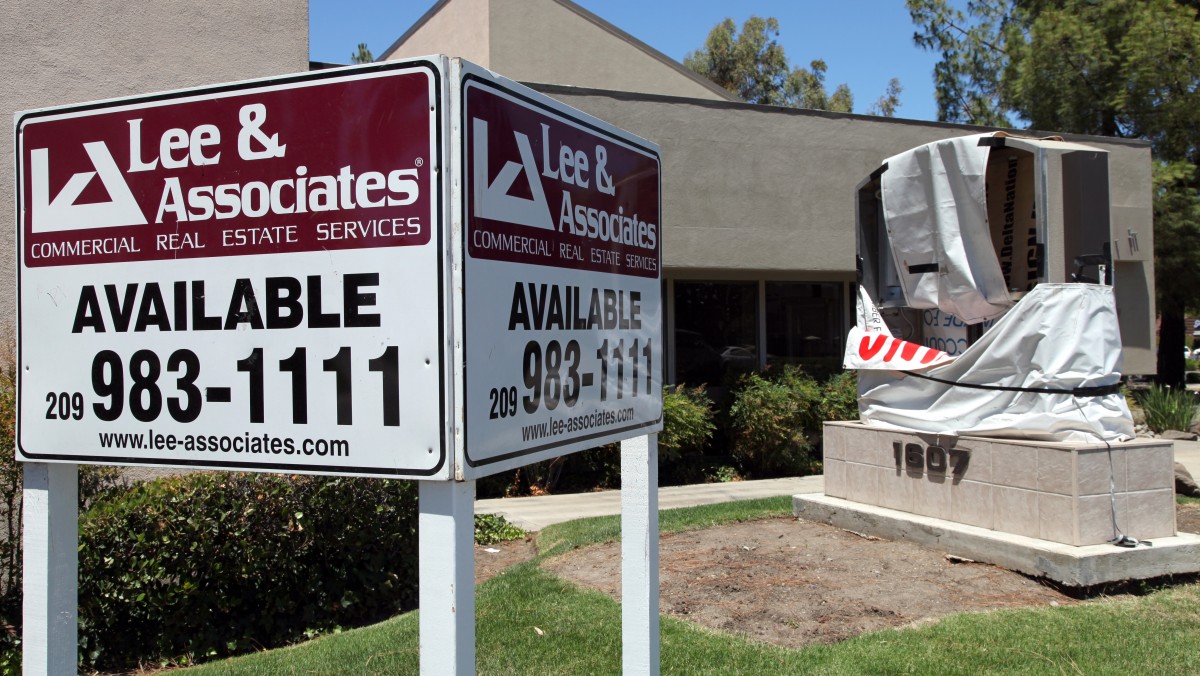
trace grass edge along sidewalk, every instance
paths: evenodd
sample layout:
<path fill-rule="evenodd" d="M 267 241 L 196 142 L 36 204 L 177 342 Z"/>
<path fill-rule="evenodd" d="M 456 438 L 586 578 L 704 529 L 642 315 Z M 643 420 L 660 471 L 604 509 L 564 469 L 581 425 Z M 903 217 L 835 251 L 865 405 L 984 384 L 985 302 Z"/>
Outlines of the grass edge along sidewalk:
<path fill-rule="evenodd" d="M 1141 597 L 1104 600 L 1071 606 L 958 614 L 927 627 L 873 632 L 833 645 L 790 650 L 710 630 L 666 616 L 662 622 L 662 673 L 671 674 L 813 673 L 817 674 L 972 673 L 1060 673 L 1123 674 L 1150 671 L 1163 674 L 1200 673 L 1200 584 L 1189 584 L 1156 591 Z M 620 672 L 620 606 L 607 595 L 581 589 L 539 569 L 539 561 L 579 547 L 619 538 L 619 517 L 596 517 L 548 527 L 538 535 L 539 559 L 515 567 L 479 586 L 476 596 L 478 673 L 549 674 L 595 674 Z M 191 670 L 200 674 L 415 674 L 419 672 L 417 614 L 413 611 L 378 624 L 325 637 L 287 648 L 210 663 Z M 790 498 L 783 497 L 662 511 L 661 532 L 676 532 L 726 523 L 790 514 Z"/>

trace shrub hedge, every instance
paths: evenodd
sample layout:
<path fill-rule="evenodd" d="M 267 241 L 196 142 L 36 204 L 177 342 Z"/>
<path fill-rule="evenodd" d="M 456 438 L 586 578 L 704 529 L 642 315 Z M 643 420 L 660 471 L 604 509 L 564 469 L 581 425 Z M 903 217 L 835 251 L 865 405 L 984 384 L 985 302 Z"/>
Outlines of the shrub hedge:
<path fill-rule="evenodd" d="M 857 383 L 855 372 L 844 372 L 830 377 L 822 384 L 805 371 L 793 365 L 786 365 L 763 373 L 751 373 L 744 376 L 734 396 L 729 415 L 733 440 L 732 452 L 746 471 L 757 476 L 810 473 L 819 470 L 818 459 L 814 442 L 820 439 L 824 420 L 854 420 L 858 418 Z"/>
<path fill-rule="evenodd" d="M 689 389 L 683 385 L 665 387 L 663 399 L 663 429 L 658 438 L 660 463 L 677 461 L 685 452 L 703 452 L 704 448 L 713 435 L 715 428 L 711 399 L 707 396 L 704 385 Z"/>
<path fill-rule="evenodd" d="M 132 487 L 127 493 L 99 502 L 81 516 L 79 612 L 81 652 L 86 665 L 107 668 L 130 667 L 142 661 L 190 656 L 194 659 L 231 654 L 257 647 L 281 645 L 336 626 L 373 622 L 415 605 L 417 582 L 417 504 L 415 483 L 374 479 L 205 472 L 157 480 Z"/>
<path fill-rule="evenodd" d="M 844 371 L 831 377 L 823 384 L 821 398 L 819 405 L 819 418 L 818 423 L 825 421 L 855 421 L 859 419 L 860 415 L 858 404 L 857 371 Z"/>
<path fill-rule="evenodd" d="M 754 373 L 747 374 L 740 389 L 736 392 L 730 412 L 734 435 L 732 452 L 746 470 L 756 474 L 784 474 L 805 472 L 811 464 L 813 448 L 808 439 L 807 429 L 817 416 L 816 411 L 820 397 L 820 386 L 812 377 L 792 366 L 786 366 L 773 372 L 764 374 Z"/>
<path fill-rule="evenodd" d="M 1144 411 L 1147 426 L 1157 434 L 1170 430 L 1189 431 L 1197 412 L 1197 399 L 1195 394 L 1186 390 L 1155 385 L 1148 389 L 1138 392 L 1138 402 Z"/>

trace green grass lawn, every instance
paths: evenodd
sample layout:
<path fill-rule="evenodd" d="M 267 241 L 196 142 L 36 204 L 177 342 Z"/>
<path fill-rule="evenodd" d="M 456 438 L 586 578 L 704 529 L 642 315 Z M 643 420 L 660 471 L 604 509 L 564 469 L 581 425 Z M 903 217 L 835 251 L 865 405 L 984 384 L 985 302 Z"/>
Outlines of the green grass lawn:
<path fill-rule="evenodd" d="M 957 615 L 923 628 L 872 633 L 834 645 L 789 650 L 719 633 L 664 616 L 662 623 L 662 672 L 674 674 L 771 674 L 776 673 L 865 674 L 930 673 L 1126 674 L 1133 673 L 1186 674 L 1200 671 L 1200 586 L 1191 583 L 1133 599 L 1106 600 L 1074 606 Z M 620 671 L 620 605 L 604 594 L 582 590 L 538 569 L 536 561 L 516 566 L 479 587 L 476 597 L 477 667 L 480 674 L 614 674 Z M 418 625 L 415 611 L 375 625 L 281 649 L 212 663 L 192 669 L 199 674 L 405 674 L 418 672 Z M 783 498 L 667 511 L 662 513 L 661 528 L 666 532 L 789 513 L 791 499 Z M 572 547 L 615 539 L 619 534 L 619 517 L 575 521 L 543 530 L 538 540 L 543 556 L 558 554 Z"/>

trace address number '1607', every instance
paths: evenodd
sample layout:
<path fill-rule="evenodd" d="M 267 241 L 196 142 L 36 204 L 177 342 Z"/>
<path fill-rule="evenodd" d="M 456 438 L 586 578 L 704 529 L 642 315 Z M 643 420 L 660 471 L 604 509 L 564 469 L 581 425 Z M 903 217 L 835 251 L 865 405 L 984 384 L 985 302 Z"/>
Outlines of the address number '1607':
<path fill-rule="evenodd" d="M 954 465 L 951 469 L 954 475 L 961 476 L 966 472 L 970 458 L 970 450 L 954 448 L 948 449 L 935 445 L 925 447 L 920 444 L 911 442 L 904 444 L 896 440 L 893 444 L 895 462 L 898 470 L 904 465 L 911 470 L 918 471 L 925 469 L 934 474 L 944 474 L 947 470 L 949 465 Z"/>

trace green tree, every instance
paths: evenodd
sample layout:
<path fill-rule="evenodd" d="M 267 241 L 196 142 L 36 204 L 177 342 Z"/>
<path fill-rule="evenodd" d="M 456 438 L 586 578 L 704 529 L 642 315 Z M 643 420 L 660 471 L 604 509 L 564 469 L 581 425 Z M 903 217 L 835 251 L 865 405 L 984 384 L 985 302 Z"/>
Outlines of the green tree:
<path fill-rule="evenodd" d="M 902 87 L 898 78 L 891 78 L 884 94 L 879 97 L 876 102 L 868 108 L 867 114 L 884 117 L 893 117 L 896 109 L 901 105 L 899 96 L 902 91 Z"/>
<path fill-rule="evenodd" d="M 1197 191 L 1197 166 L 1185 161 L 1167 162 L 1157 161 L 1154 168 L 1154 200 L 1155 272 L 1158 307 L 1161 320 L 1157 363 L 1160 383 L 1183 388 L 1186 366 L 1183 354 L 1185 342 L 1185 311 L 1197 308 L 1197 291 L 1200 287 L 1200 195 Z"/>
<path fill-rule="evenodd" d="M 1031 128 L 1144 139 L 1151 142 L 1154 156 L 1155 270 L 1158 307 L 1161 316 L 1158 367 L 1160 383 L 1182 385 L 1184 312 L 1197 306 L 1196 290 L 1200 288 L 1200 240 L 1196 229 L 1200 183 L 1200 34 L 1196 0 L 969 0 L 964 11 L 949 0 L 906 0 L 915 26 L 914 43 L 942 55 L 934 71 L 940 120 L 1000 126 L 1021 122 Z"/>
<path fill-rule="evenodd" d="M 1004 0 L 971 0 L 969 17 L 945 0 L 908 0 L 907 4 L 912 18 L 919 29 L 914 35 L 914 42 L 920 47 L 940 53 L 942 59 L 934 67 L 935 93 L 938 106 L 939 120 L 1002 127 L 1008 126 L 1007 114 L 1010 109 L 1002 99 L 1000 88 L 1006 57 L 1001 41 L 1003 30 L 1007 23 Z"/>
<path fill-rule="evenodd" d="M 784 79 L 782 90 L 782 103 L 775 104 L 797 107 L 838 112 L 853 112 L 853 94 L 845 83 L 837 85 L 832 94 L 828 93 L 825 86 L 826 63 L 820 59 L 811 61 L 809 70 L 798 66 L 791 70 Z"/>
<path fill-rule="evenodd" d="M 845 84 L 838 84 L 830 94 L 825 83 L 827 64 L 819 59 L 811 61 L 808 68 L 790 65 L 782 47 L 778 44 L 779 26 L 777 19 L 752 16 L 744 22 L 740 34 L 733 20 L 727 18 L 710 31 L 702 48 L 686 56 L 683 65 L 750 103 L 817 109 L 838 112 L 852 112 L 854 99 L 850 88 Z M 899 106 L 900 82 L 893 78 L 886 93 L 871 107 L 872 114 L 891 116 Z"/>
<path fill-rule="evenodd" d="M 375 60 L 371 51 L 368 47 L 366 43 L 359 43 L 357 47 L 356 52 L 351 55 L 351 64 L 364 64 L 371 63 Z"/>

